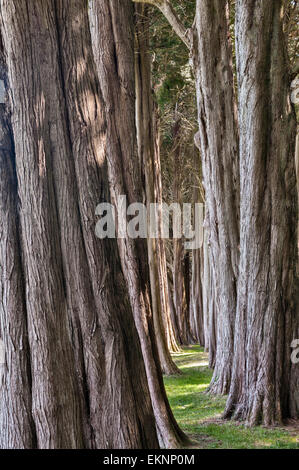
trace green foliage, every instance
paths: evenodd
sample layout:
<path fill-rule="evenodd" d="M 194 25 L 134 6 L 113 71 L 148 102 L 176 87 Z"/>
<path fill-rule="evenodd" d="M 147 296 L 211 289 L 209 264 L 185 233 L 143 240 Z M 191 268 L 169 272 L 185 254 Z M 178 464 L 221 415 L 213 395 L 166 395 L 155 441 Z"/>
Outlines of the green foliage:
<path fill-rule="evenodd" d="M 151 20 L 150 32 L 151 34 L 151 41 L 150 46 L 153 58 L 153 83 L 160 109 L 164 111 L 165 107 L 170 106 L 174 107 L 178 102 L 182 104 L 186 99 L 194 101 L 193 108 L 195 104 L 195 98 L 194 79 L 190 78 L 191 68 L 189 64 L 189 52 L 185 46 L 172 30 L 164 16 L 155 8 L 151 8 L 150 14 Z M 172 2 L 177 11 L 180 18 L 185 24 L 186 28 L 191 27 L 194 19 L 196 0 L 190 0 L 186 1 L 176 0 Z M 189 107 L 189 116 L 192 112 Z"/>
<path fill-rule="evenodd" d="M 299 449 L 299 440 L 298 429 L 286 428 L 270 428 L 258 427 L 250 428 L 234 422 L 225 422 L 221 420 L 226 398 L 207 394 L 206 390 L 210 382 L 212 373 L 208 366 L 207 354 L 199 346 L 185 347 L 183 353 L 173 355 L 176 363 L 183 372 L 182 376 L 165 377 L 165 384 L 169 399 L 176 418 L 183 430 L 191 436 L 193 440 L 197 442 L 196 447 L 203 448 L 212 448 L 223 449 L 227 448 L 236 449 L 244 448 L 253 449 L 260 448 Z"/>

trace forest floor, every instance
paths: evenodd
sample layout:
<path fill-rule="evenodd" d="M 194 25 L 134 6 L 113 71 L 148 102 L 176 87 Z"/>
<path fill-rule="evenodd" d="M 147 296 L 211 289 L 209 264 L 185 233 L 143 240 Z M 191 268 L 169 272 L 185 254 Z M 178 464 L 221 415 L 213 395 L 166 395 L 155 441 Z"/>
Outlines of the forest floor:
<path fill-rule="evenodd" d="M 208 356 L 201 347 L 197 346 L 184 347 L 182 353 L 174 354 L 173 358 L 183 374 L 178 376 L 165 377 L 165 384 L 170 403 L 176 418 L 181 427 L 192 439 L 199 444 L 194 447 L 210 449 L 263 449 L 267 448 L 286 449 L 299 449 L 299 422 L 291 422 L 288 426 L 271 428 L 259 427 L 250 428 L 235 422 L 229 422 L 221 420 L 221 415 L 224 409 L 226 397 L 212 396 L 205 392 L 211 379 L 212 373 L 208 366 Z"/>

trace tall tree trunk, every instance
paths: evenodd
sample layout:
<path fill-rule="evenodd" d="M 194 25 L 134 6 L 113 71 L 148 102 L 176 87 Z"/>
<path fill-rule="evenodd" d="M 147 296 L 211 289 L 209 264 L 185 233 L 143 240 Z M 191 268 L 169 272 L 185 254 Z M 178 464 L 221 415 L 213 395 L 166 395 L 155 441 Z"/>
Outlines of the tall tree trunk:
<path fill-rule="evenodd" d="M 201 275 L 202 269 L 201 265 L 202 263 L 202 249 L 200 248 L 192 251 L 192 266 L 191 289 L 190 316 L 190 326 L 192 334 L 196 342 L 200 344 L 203 347 L 205 347 L 205 336 L 204 323 L 203 308 L 202 285 L 201 281 L 202 279 Z"/>
<path fill-rule="evenodd" d="M 160 288 L 162 295 L 162 308 L 165 313 L 163 316 L 164 326 L 168 348 L 172 352 L 182 352 L 178 344 L 174 328 L 171 317 L 171 297 L 169 289 L 167 271 L 167 263 L 165 241 L 163 237 L 163 212 L 161 208 L 157 216 L 158 220 L 158 229 L 159 237 L 157 247 L 158 258 L 159 260 L 158 266 L 159 270 Z M 155 150 L 154 173 L 155 177 L 156 199 L 162 209 L 163 201 L 161 169 L 160 150 L 160 137 L 158 125 L 158 110 L 157 105 L 154 108 L 154 126 L 156 138 L 155 143 Z"/>
<path fill-rule="evenodd" d="M 18 194 L 20 202 L 20 216 L 21 240 L 25 281 L 26 303 L 32 384 L 32 413 L 36 428 L 38 448 L 79 448 L 83 446 L 80 406 L 75 376 L 74 359 L 71 346 L 66 296 L 63 275 L 62 256 L 58 229 L 58 215 L 55 200 L 55 184 L 52 169 L 50 136 L 48 132 L 47 109 L 47 92 L 56 96 L 55 81 L 45 84 L 40 79 L 40 72 L 43 64 L 46 72 L 50 73 L 51 62 L 56 58 L 52 50 L 51 19 L 46 16 L 49 6 L 48 2 L 39 3 L 19 0 L 15 2 L 2 0 L 1 5 L 3 36 L 7 54 L 9 77 L 13 97 L 12 122 L 15 140 L 16 166 L 18 181 Z M 33 40 L 39 36 L 39 43 Z"/>
<path fill-rule="evenodd" d="M 179 238 L 173 238 L 173 263 L 172 267 L 173 289 L 173 302 L 176 319 L 176 324 L 178 328 L 178 338 L 181 345 L 188 345 L 194 342 L 191 332 L 190 321 L 190 294 L 189 296 L 190 286 L 189 271 L 186 266 L 189 260 L 189 254 L 186 253 L 182 236 Z M 181 120 L 176 109 L 174 113 L 173 136 L 173 146 L 172 150 L 173 166 L 175 169 L 173 179 L 173 199 L 174 203 L 178 204 L 182 207 L 183 200 L 182 196 L 183 164 L 183 159 L 181 141 L 182 135 Z"/>
<path fill-rule="evenodd" d="M 14 147 L 8 102 L 0 104 L 0 216 L 1 220 L 0 239 L 0 256 L 1 262 L 0 289 L 2 297 L 0 307 L 0 338 L 4 346 L 4 355 L 3 362 L 0 367 L 0 449 L 22 448 L 23 449 L 36 447 L 36 436 L 31 411 L 32 400 L 31 391 L 30 365 L 28 359 L 29 352 L 24 285 L 20 252 L 19 227 L 17 209 L 17 184 L 15 172 Z M 6 98 L 8 95 L 6 63 L 0 37 L 0 80 L 6 84 Z"/>
<path fill-rule="evenodd" d="M 168 272 L 167 275 L 168 284 L 168 288 L 170 295 L 169 299 L 170 301 L 170 312 L 172 325 L 174 329 L 174 332 L 176 337 L 180 342 L 180 335 L 178 321 L 176 314 L 176 312 L 174 302 L 174 296 L 172 295 L 173 291 L 173 286 L 172 281 L 173 275 L 172 277 L 172 272 Z"/>
<path fill-rule="evenodd" d="M 142 174 L 137 152 L 135 129 L 135 94 L 134 71 L 134 30 L 133 26 L 134 8 L 132 0 L 92 0 L 90 5 L 93 45 L 94 53 L 107 113 L 107 151 L 109 179 L 112 202 L 116 205 L 119 196 L 126 195 L 128 203 L 143 202 Z M 169 405 L 164 387 L 155 338 L 150 301 L 150 291 L 146 241 L 142 239 L 133 240 L 127 234 L 122 238 L 118 238 L 119 251 L 123 270 L 126 280 L 136 326 L 139 335 L 156 422 L 161 445 L 170 448 L 180 446 L 185 437 L 176 422 Z"/>
<path fill-rule="evenodd" d="M 97 203 L 107 198 L 108 177 L 104 157 L 106 134 L 102 100 L 98 87 L 93 61 L 88 21 L 87 3 L 77 0 L 13 1 L 1 0 L 3 32 L 8 61 L 9 78 L 13 100 L 12 119 L 16 153 L 16 164 L 20 203 L 20 223 L 22 235 L 22 258 L 25 274 L 26 301 L 32 380 L 32 412 L 39 448 L 78 448 L 82 447 L 113 448 L 153 448 L 158 446 L 154 419 L 141 352 L 117 256 L 116 244 L 109 245 L 96 239 L 94 231 L 94 214 Z M 116 302 L 113 292 L 119 292 L 123 302 Z"/>
<path fill-rule="evenodd" d="M 175 310 L 176 320 L 178 327 L 179 340 L 181 345 L 188 345 L 189 343 L 188 330 L 189 332 L 188 313 L 188 308 L 186 295 L 185 282 L 185 274 L 184 270 L 185 266 L 184 262 L 185 260 L 185 255 L 183 243 L 182 239 L 175 239 L 173 245 L 173 266 L 172 270 L 173 280 L 173 301 Z"/>
<path fill-rule="evenodd" d="M 149 46 L 149 25 L 148 8 L 144 5 L 136 5 L 135 9 L 136 17 L 136 39 L 135 62 L 136 85 L 137 133 L 138 150 L 140 161 L 144 169 L 145 175 L 146 197 L 148 216 L 152 215 L 150 209 L 151 203 L 162 204 L 162 198 L 159 189 L 162 174 L 156 174 L 160 169 L 156 162 L 159 164 L 159 148 L 156 141 L 155 113 L 151 82 L 151 66 Z M 165 267 L 161 265 L 166 262 L 163 240 L 151 237 L 150 231 L 151 227 L 149 216 L 148 219 L 148 257 L 150 276 L 151 298 L 155 333 L 159 357 L 163 373 L 169 375 L 181 373 L 171 358 L 166 333 L 171 328 L 170 334 L 174 341 L 170 317 L 169 305 L 165 290 Z M 161 225 L 161 211 L 157 210 L 155 216 L 157 224 Z"/>
<path fill-rule="evenodd" d="M 298 198 L 299 200 L 299 127 L 297 126 L 296 144 L 295 149 L 295 162 L 296 170 L 297 186 L 297 190 Z M 299 221 L 298 223 L 298 254 L 299 252 Z M 299 260 L 298 262 L 298 269 L 299 267 Z"/>
<path fill-rule="evenodd" d="M 225 415 L 245 420 L 252 425 L 263 423 L 270 426 L 290 416 L 298 417 L 298 388 L 293 388 L 293 374 L 295 367 L 291 368 L 290 347 L 293 339 L 298 337 L 298 277 L 296 273 L 297 249 L 297 223 L 298 209 L 294 159 L 295 145 L 295 113 L 290 101 L 290 84 L 285 40 L 282 25 L 282 1 L 263 0 L 259 1 L 238 0 L 236 17 L 237 61 L 239 92 L 241 179 L 241 253 L 235 340 L 235 351 L 231 387 Z"/>
<path fill-rule="evenodd" d="M 204 229 L 203 254 L 203 268 L 201 272 L 202 294 L 203 313 L 204 331 L 205 338 L 204 339 L 205 350 L 209 351 L 210 347 L 209 342 L 209 306 L 213 299 L 211 295 L 210 288 L 211 283 L 210 280 L 210 270 L 209 257 L 208 238 L 206 234 L 206 230 Z"/>
<path fill-rule="evenodd" d="M 88 254 L 88 268 L 98 319 L 92 318 L 87 331 L 95 336 L 97 330 L 101 330 L 104 358 L 101 383 L 98 376 L 92 375 L 98 363 L 90 363 L 91 371 L 90 376 L 91 384 L 95 389 L 90 401 L 96 445 L 102 447 L 157 447 L 150 398 L 136 330 L 134 324 L 119 260 L 116 242 L 106 240 L 101 242 L 94 237 L 93 215 L 100 188 L 102 201 L 109 201 L 108 174 L 105 160 L 106 126 L 104 115 L 104 104 L 100 91 L 92 51 L 87 5 L 82 5 L 81 0 L 72 0 L 71 5 L 62 0 L 56 0 L 58 28 L 60 43 L 65 46 L 60 50 L 65 98 L 68 111 L 67 115 L 79 201 L 80 220 L 85 250 Z M 123 293 L 123 302 L 116 301 L 114 291 Z M 78 51 L 84 51 L 84 65 L 78 61 Z M 86 313 L 82 311 L 82 322 L 86 317 Z M 136 366 L 138 374 L 131 374 Z M 99 407 L 99 398 L 105 406 Z M 96 353 L 91 358 L 96 361 Z M 124 399 L 128 405 L 123 406 Z M 76 27 L 79 20 L 80 28 Z"/>
<path fill-rule="evenodd" d="M 190 316 L 190 322 L 192 334 L 198 343 L 203 347 L 205 347 L 205 332 L 203 306 L 203 288 L 202 284 L 203 268 L 203 246 L 192 251 L 192 266 L 191 289 Z M 196 171 L 194 179 L 193 202 L 194 204 L 203 203 L 200 188 L 200 167 L 199 160 L 200 156 L 197 148 L 194 145 L 194 167 Z"/>
<path fill-rule="evenodd" d="M 204 232 L 203 257 L 203 270 L 202 274 L 203 296 L 203 311 L 204 321 L 205 343 L 205 348 L 209 353 L 209 368 L 215 368 L 217 342 L 216 333 L 217 327 L 216 308 L 214 275 L 211 264 L 211 257 L 209 243 L 209 229 L 207 225 L 208 223 L 208 214 L 206 211 L 206 218 Z"/>
<path fill-rule="evenodd" d="M 209 216 L 210 246 L 212 269 L 214 276 L 217 319 L 217 353 L 214 373 L 210 387 L 212 393 L 224 394 L 228 392 L 230 384 L 233 355 L 234 327 L 237 294 L 236 289 L 236 281 L 238 274 L 238 212 L 239 200 L 238 141 L 237 124 L 234 94 L 231 45 L 228 39 L 229 34 L 228 23 L 228 2 L 224 0 L 197 0 L 193 56 L 196 81 L 199 128 L 199 137 L 202 160 L 203 175 L 206 198 L 206 206 Z"/>

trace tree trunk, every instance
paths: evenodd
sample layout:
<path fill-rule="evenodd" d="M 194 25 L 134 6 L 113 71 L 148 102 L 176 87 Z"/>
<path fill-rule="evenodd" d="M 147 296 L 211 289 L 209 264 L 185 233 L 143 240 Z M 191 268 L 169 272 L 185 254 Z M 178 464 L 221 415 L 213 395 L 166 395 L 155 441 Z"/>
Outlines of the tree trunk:
<path fill-rule="evenodd" d="M 174 300 L 174 296 L 172 295 L 173 291 L 172 278 L 172 273 L 168 273 L 167 276 L 168 284 L 168 288 L 170 295 L 169 299 L 170 301 L 170 310 L 171 320 L 175 335 L 180 341 L 179 337 L 180 339 L 179 327 L 175 309 Z"/>
<path fill-rule="evenodd" d="M 295 149 L 295 162 L 296 170 L 297 186 L 298 200 L 299 198 L 299 127 L 297 126 L 296 144 Z M 299 252 L 299 222 L 298 224 L 298 254 Z M 299 268 L 299 260 L 298 262 L 298 270 Z"/>
<path fill-rule="evenodd" d="M 43 6 L 20 0 L 16 2 L 2 0 L 1 5 L 3 36 L 7 54 L 9 78 L 13 98 L 12 119 L 16 157 L 16 166 L 18 182 L 18 194 L 20 202 L 20 221 L 24 276 L 25 280 L 26 304 L 32 380 L 32 412 L 37 434 L 37 444 L 39 448 L 74 448 L 83 446 L 83 437 L 81 427 L 81 417 L 70 336 L 67 306 L 63 275 L 62 256 L 58 229 L 58 215 L 55 200 L 55 186 L 52 168 L 50 138 L 47 125 L 47 93 L 52 92 L 55 98 L 55 84 L 57 77 L 46 86 L 39 80 L 40 72 L 43 65 L 47 73 L 56 57 L 52 50 L 51 25 L 48 32 L 45 27 L 51 20 L 45 16 L 50 4 L 44 1 Z M 38 44 L 34 39 L 40 35 Z"/>
<path fill-rule="evenodd" d="M 194 342 L 191 332 L 190 319 L 190 295 L 189 254 L 185 252 L 184 241 L 182 236 L 179 238 L 173 238 L 173 263 L 172 267 L 173 289 L 173 302 L 176 319 L 176 323 L 178 330 L 178 338 L 181 345 L 188 345 Z M 176 109 L 174 114 L 173 135 L 173 143 L 172 154 L 174 171 L 173 192 L 173 200 L 175 204 L 179 204 L 181 208 L 183 201 L 182 195 L 183 163 L 183 159 L 181 141 L 182 135 L 181 120 Z"/>
<path fill-rule="evenodd" d="M 203 270 L 202 274 L 203 296 L 203 313 L 204 321 L 205 343 L 205 348 L 209 353 L 209 368 L 215 368 L 216 352 L 217 347 L 216 340 L 216 333 L 217 327 L 216 320 L 216 310 L 214 274 L 213 273 L 211 263 L 211 254 L 208 239 L 209 241 L 208 216 L 206 211 L 206 218 L 204 232 L 203 257 Z"/>
<path fill-rule="evenodd" d="M 163 317 L 164 325 L 168 347 L 171 352 L 180 352 L 181 350 L 178 344 L 171 318 L 170 298 L 171 296 L 169 291 L 167 273 L 167 264 L 165 242 L 163 235 L 163 214 L 161 209 L 157 215 L 158 221 L 158 231 L 159 235 L 157 248 L 159 263 L 158 262 L 160 285 L 160 290 L 162 294 L 162 307 L 165 314 Z M 158 124 L 158 111 L 157 104 L 154 108 L 154 127 L 156 136 L 154 158 L 155 156 L 154 167 L 155 185 L 157 202 L 158 202 L 162 208 L 163 201 L 162 186 L 161 168 L 160 153 L 160 138 Z"/>
<path fill-rule="evenodd" d="M 104 115 L 104 103 L 99 91 L 99 86 L 92 51 L 87 5 L 82 5 L 81 0 L 73 0 L 73 11 L 70 15 L 70 5 L 66 5 L 64 0 L 59 0 L 57 13 L 59 27 L 60 43 L 66 45 L 61 49 L 62 69 L 64 78 L 64 93 L 67 106 L 69 128 L 79 199 L 79 208 L 81 219 L 81 227 L 85 249 L 88 254 L 88 266 L 96 308 L 99 313 L 98 322 L 93 318 L 88 330 L 89 335 L 92 327 L 94 337 L 99 325 L 101 325 L 105 363 L 104 374 L 105 380 L 100 383 L 95 376 L 93 385 L 96 387 L 94 400 L 90 404 L 93 414 L 93 427 L 96 431 L 97 446 L 110 448 L 121 447 L 156 447 L 157 444 L 150 398 L 136 330 L 134 326 L 132 314 L 117 252 L 117 245 L 114 240 L 110 243 L 106 240 L 101 242 L 94 237 L 93 215 L 100 188 L 103 202 L 109 200 L 108 176 L 105 162 L 106 126 Z M 81 50 L 85 51 L 85 62 L 83 66 L 78 60 L 77 53 Z M 123 303 L 116 300 L 114 292 L 123 293 Z M 98 403 L 99 397 L 106 406 L 99 409 Z M 122 405 L 123 399 L 127 402 L 126 407 Z M 98 396 L 101 385 L 102 397 Z M 132 374 L 132 370 L 137 370 L 138 374 Z M 80 29 L 76 28 L 79 19 Z M 92 372 L 96 366 L 96 362 L 92 367 Z"/>
<path fill-rule="evenodd" d="M 190 338 L 189 333 L 190 331 L 189 316 L 187 298 L 185 270 L 185 252 L 182 239 L 175 239 L 173 249 L 173 299 L 177 325 L 178 325 L 179 339 L 181 345 L 186 345 L 190 344 Z"/>
<path fill-rule="evenodd" d="M 0 366 L 0 449 L 22 448 L 23 449 L 36 447 L 36 438 L 33 420 L 31 414 L 31 388 L 30 367 L 28 359 L 29 350 L 26 317 L 26 310 L 24 284 L 20 255 L 19 224 L 17 210 L 17 185 L 15 172 L 14 147 L 8 102 L 0 105 L 0 216 L 1 220 L 0 239 L 0 256 L 1 262 L 0 285 L 1 297 L 0 312 L 0 338 L 4 344 L 4 359 Z M 6 96 L 8 96 L 6 67 L 1 38 L 0 55 L 0 80 L 6 84 Z"/>
<path fill-rule="evenodd" d="M 93 0 L 90 4 L 91 21 L 94 53 L 107 113 L 107 151 L 109 179 L 112 202 L 116 206 L 118 197 L 126 194 L 128 204 L 144 202 L 141 167 L 138 157 L 135 130 L 135 94 L 134 71 L 134 35 L 133 31 L 134 7 L 131 0 Z M 122 266 L 126 280 L 136 326 L 139 335 L 156 422 L 161 445 L 170 448 L 179 447 L 186 437 L 176 423 L 168 402 L 164 386 L 156 345 L 150 301 L 150 290 L 146 241 L 142 239 L 132 240 L 126 232 L 123 238 L 118 238 L 118 244 Z"/>
<path fill-rule="evenodd" d="M 136 83 L 137 137 L 139 158 L 145 173 L 146 200 L 147 204 L 148 216 L 151 215 L 150 207 L 151 203 L 162 204 L 162 197 L 158 192 L 161 175 L 156 173 L 159 169 L 155 163 L 159 160 L 159 148 L 156 144 L 156 139 L 154 121 L 155 113 L 151 82 L 151 67 L 149 47 L 149 22 L 147 5 L 136 5 L 135 9 L 136 15 L 136 35 L 135 66 Z M 150 231 L 151 227 L 149 216 L 147 223 L 148 233 L 148 260 L 150 275 L 151 301 L 155 333 L 159 357 L 163 373 L 167 375 L 180 374 L 180 371 L 172 360 L 168 346 L 166 332 L 171 328 L 170 315 L 168 301 L 165 296 L 165 282 L 164 275 L 165 269 L 161 262 L 166 263 L 163 240 L 151 237 Z M 161 215 L 158 209 L 155 215 L 157 224 L 161 224 Z"/>
<path fill-rule="evenodd" d="M 202 284 L 203 266 L 203 254 L 204 248 L 202 247 L 192 251 L 192 266 L 191 289 L 190 317 L 190 322 L 192 335 L 199 344 L 203 347 L 205 347 L 205 332 L 203 306 L 203 288 Z M 194 204 L 203 203 L 200 188 L 200 164 L 199 160 L 200 156 L 197 147 L 194 146 L 194 167 L 196 171 L 194 179 L 194 183 L 193 200 Z"/>
<path fill-rule="evenodd" d="M 192 266 L 191 289 L 190 317 L 190 324 L 192 335 L 196 342 L 200 344 L 200 346 L 205 347 L 205 334 L 204 327 L 203 304 L 201 274 L 202 252 L 201 248 L 192 251 Z"/>
<path fill-rule="evenodd" d="M 237 294 L 236 289 L 236 281 L 238 274 L 238 228 L 239 196 L 238 145 L 237 124 L 234 94 L 231 45 L 229 41 L 228 16 L 228 2 L 224 0 L 197 0 L 196 25 L 193 49 L 193 60 L 196 78 L 199 130 L 199 137 L 202 159 L 203 176 L 206 199 L 206 207 L 209 214 L 210 249 L 215 292 L 217 319 L 217 353 L 214 373 L 210 388 L 211 393 L 225 394 L 229 391 L 233 356 L 234 326 Z"/>
<path fill-rule="evenodd" d="M 42 2 L 1 0 L 1 11 L 13 106 L 12 115 L 20 205 L 20 219 L 23 269 L 25 276 L 26 301 L 32 381 L 32 416 L 35 424 L 38 448 L 154 448 L 158 446 L 153 413 L 139 344 L 117 256 L 116 245 L 97 240 L 94 231 L 94 216 L 96 204 L 107 198 L 107 173 L 104 156 L 106 136 L 105 119 L 93 62 L 88 21 L 87 3 L 76 0 L 63 1 L 46 0 Z M 113 297 L 115 291 L 123 299 L 121 303 Z"/>
<path fill-rule="evenodd" d="M 144 0 L 154 5 L 160 9 L 176 33 L 190 50 L 196 79 L 199 130 L 195 139 L 201 151 L 207 210 L 210 212 L 210 249 L 214 283 L 215 307 L 217 314 L 217 351 L 215 369 L 210 388 L 211 393 L 228 393 L 230 384 L 233 355 L 235 311 L 237 301 L 236 284 L 238 276 L 239 252 L 239 171 L 237 114 L 234 93 L 232 50 L 229 37 L 229 0 L 197 0 L 196 16 L 193 28 L 186 30 L 184 25 L 179 19 L 169 0 Z M 141 3 L 143 0 L 133 0 Z"/>
<path fill-rule="evenodd" d="M 293 372 L 299 374 L 291 366 L 291 341 L 298 336 L 298 277 L 296 273 L 297 249 L 297 221 L 298 209 L 294 159 L 295 145 L 295 113 L 290 101 L 290 82 L 285 40 L 282 25 L 282 1 L 263 0 L 259 2 L 238 0 L 236 17 L 237 61 L 239 92 L 241 180 L 241 253 L 235 340 L 235 347 L 232 383 L 226 409 L 225 416 L 245 420 L 252 425 L 260 424 L 273 425 L 290 416 L 298 417 L 298 388 L 293 388 Z"/>

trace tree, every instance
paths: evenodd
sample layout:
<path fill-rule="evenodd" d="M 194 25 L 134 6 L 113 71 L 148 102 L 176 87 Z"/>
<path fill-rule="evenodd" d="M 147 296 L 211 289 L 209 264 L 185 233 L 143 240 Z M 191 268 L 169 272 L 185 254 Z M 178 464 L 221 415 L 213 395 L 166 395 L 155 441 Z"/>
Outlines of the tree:
<path fill-rule="evenodd" d="M 0 244 L 1 268 L 0 287 L 2 294 L 0 314 L 0 337 L 4 343 L 5 357 L 5 364 L 1 366 L 0 375 L 0 448 L 31 448 L 35 446 L 36 438 L 31 411 L 32 400 L 31 395 L 30 367 L 28 359 L 29 346 L 28 341 L 24 284 L 20 254 L 19 223 L 17 212 L 17 194 L 14 155 L 14 148 L 9 107 L 7 100 L 7 73 L 3 48 L 1 38 L 0 63 L 0 79 L 6 84 L 6 102 L 0 105 L 0 215 L 1 219 Z"/>
<path fill-rule="evenodd" d="M 196 116 L 195 84 L 189 61 L 188 51 L 182 46 L 179 38 L 170 30 L 167 22 L 159 12 L 150 6 L 150 47 L 153 56 L 152 73 L 153 85 L 159 113 L 159 124 L 161 139 L 161 163 L 163 194 L 163 200 L 169 205 L 173 203 L 178 204 L 182 207 L 182 203 L 190 203 L 194 196 L 193 191 L 194 181 L 199 175 L 199 171 L 194 164 L 194 152 L 199 160 L 199 153 L 194 144 L 194 135 L 197 129 Z M 175 333 L 181 344 L 189 344 L 195 341 L 196 334 L 192 332 L 200 312 L 196 309 L 193 316 L 193 308 L 196 304 L 196 299 L 189 302 L 190 280 L 191 268 L 189 273 L 190 255 L 184 245 L 183 238 L 173 238 L 165 243 L 171 288 L 170 292 L 172 304 L 171 313 Z M 188 18 L 192 18 L 195 10 L 191 3 L 184 3 L 184 12 Z"/>
<path fill-rule="evenodd" d="M 237 298 L 236 283 L 238 275 L 239 245 L 239 227 L 238 223 L 239 205 L 238 131 L 235 102 L 232 56 L 232 50 L 229 38 L 229 14 L 228 1 L 217 1 L 197 0 L 197 6 L 195 47 L 199 52 L 194 58 L 197 90 L 200 147 L 203 161 L 203 174 L 208 215 L 207 223 L 210 234 L 210 246 L 213 273 L 215 280 L 215 290 L 217 314 L 217 346 L 214 373 L 210 387 L 211 393 L 228 393 L 230 384 L 233 355 L 235 311 Z"/>
<path fill-rule="evenodd" d="M 298 200 L 299 198 L 299 134 L 298 125 L 297 127 L 297 133 L 295 151 L 295 162 L 296 168 L 297 184 Z M 298 253 L 299 251 L 299 224 L 298 226 Z M 299 266 L 298 264 L 298 268 L 299 270 Z"/>
<path fill-rule="evenodd" d="M 4 399 L 11 401 L 4 417 L 2 404 L 0 418 L 8 421 L 0 445 L 4 447 L 72 448 L 157 448 L 158 444 L 152 407 L 138 338 L 119 261 L 116 243 L 97 240 L 94 233 L 94 215 L 96 205 L 109 196 L 107 170 L 105 161 L 106 127 L 103 102 L 94 66 L 88 20 L 87 2 L 76 0 L 11 1 L 1 0 L 1 15 L 10 89 L 12 97 L 12 127 L 14 142 L 1 156 L 1 210 L 6 221 L 1 234 L 1 246 L 5 251 L 6 264 L 1 272 L 1 281 L 6 301 L 1 317 L 1 333 L 6 346 L 6 358 Z M 15 148 L 16 175 L 12 169 L 11 148 Z M 17 296 L 13 299 L 11 289 L 19 285 Z M 28 348 L 30 353 L 28 368 L 26 361 Z M 21 233 L 20 243 L 17 236 L 19 226 Z M 7 243 L 10 233 L 12 237 L 7 250 Z M 18 191 L 19 205 L 15 205 Z M 9 271 L 15 274 L 8 278 Z"/>
<path fill-rule="evenodd" d="M 282 1 L 263 0 L 259 2 L 238 0 L 236 15 L 236 45 L 239 98 L 241 178 L 241 232 L 240 249 L 241 253 L 235 338 L 234 362 L 231 386 L 225 416 L 245 420 L 252 425 L 261 424 L 271 425 L 281 422 L 285 417 L 298 417 L 298 396 L 296 382 L 298 386 L 298 371 L 291 363 L 291 341 L 298 336 L 298 311 L 299 281 L 296 273 L 297 253 L 297 227 L 298 207 L 294 159 L 296 122 L 294 110 L 290 100 L 290 71 L 283 28 Z"/>
<path fill-rule="evenodd" d="M 147 5 L 136 5 L 135 11 L 136 15 L 135 28 L 135 65 L 136 87 L 136 115 L 138 151 L 140 161 L 144 170 L 148 216 L 151 214 L 150 203 L 162 204 L 162 192 L 159 136 L 157 126 L 157 119 L 151 80 L 151 58 L 149 50 L 149 19 Z M 164 241 L 161 236 L 162 226 L 162 215 L 161 210 L 157 210 L 155 216 L 160 239 L 150 238 L 150 217 L 148 217 L 148 261 L 150 274 L 151 300 L 155 333 L 159 357 L 163 373 L 169 375 L 181 373 L 171 358 L 170 349 L 179 350 L 175 339 L 170 317 L 167 277 L 167 271 Z"/>
<path fill-rule="evenodd" d="M 195 21 L 191 29 L 186 29 L 168 0 L 150 0 L 146 2 L 156 6 L 161 10 L 175 31 L 189 49 L 193 64 L 196 84 L 199 132 L 195 140 L 201 152 L 204 185 L 206 198 L 206 230 L 209 234 L 210 249 L 217 317 L 217 347 L 214 374 L 210 388 L 211 393 L 227 393 L 230 385 L 234 338 L 234 327 L 237 296 L 236 285 L 238 274 L 239 250 L 239 169 L 237 113 L 234 92 L 232 49 L 229 37 L 229 2 L 225 0 L 197 0 Z"/>
<path fill-rule="evenodd" d="M 202 280 L 203 292 L 203 313 L 204 321 L 205 343 L 205 349 L 209 351 L 209 364 L 210 368 L 215 368 L 216 352 L 217 347 L 216 342 L 217 341 L 216 334 L 216 325 L 217 321 L 216 316 L 216 307 L 213 277 L 214 277 L 210 260 L 211 259 L 209 251 L 209 240 L 208 230 L 204 229 L 203 259 L 203 263 L 204 263 Z M 206 220 L 208 220 L 208 216 L 206 214 Z"/>
<path fill-rule="evenodd" d="M 181 235 L 179 238 L 173 238 L 173 259 L 172 268 L 173 290 L 173 298 L 174 310 L 176 318 L 177 333 L 181 345 L 188 345 L 195 342 L 191 331 L 190 318 L 190 276 L 189 253 L 185 251 L 184 241 Z M 182 192 L 184 173 L 184 148 L 182 144 L 182 122 L 177 110 L 177 105 L 173 117 L 173 146 L 171 150 L 172 164 L 174 169 L 173 176 L 173 202 L 182 206 L 183 198 Z"/>
<path fill-rule="evenodd" d="M 204 308 L 203 301 L 204 262 L 204 245 L 200 248 L 192 250 L 192 267 L 191 288 L 190 311 L 190 321 L 192 334 L 197 343 L 208 350 L 209 340 L 207 339 L 209 335 L 205 328 Z M 193 194 L 193 200 L 194 204 L 200 203 L 204 204 L 203 190 L 201 182 L 202 176 L 200 166 L 200 156 L 198 150 L 194 144 L 194 165 L 195 171 L 193 185 L 194 185 Z M 205 302 L 209 298 L 209 302 L 212 302 L 212 298 L 206 296 Z"/>
<path fill-rule="evenodd" d="M 107 155 L 109 182 L 112 203 L 116 205 L 119 196 L 126 195 L 128 204 L 137 203 L 144 200 L 144 193 L 142 183 L 142 171 L 138 156 L 135 126 L 134 42 L 134 6 L 131 0 L 92 0 L 90 4 L 90 13 L 93 49 L 107 116 Z M 161 445 L 169 448 L 178 447 L 185 441 L 186 437 L 179 427 L 174 418 L 166 394 L 156 344 L 150 300 L 150 288 L 148 266 L 148 257 L 146 239 L 131 239 L 126 232 L 123 238 L 118 238 L 118 245 L 123 272 L 125 277 L 135 322 L 143 355 L 152 403 L 155 414 L 156 422 Z"/>

